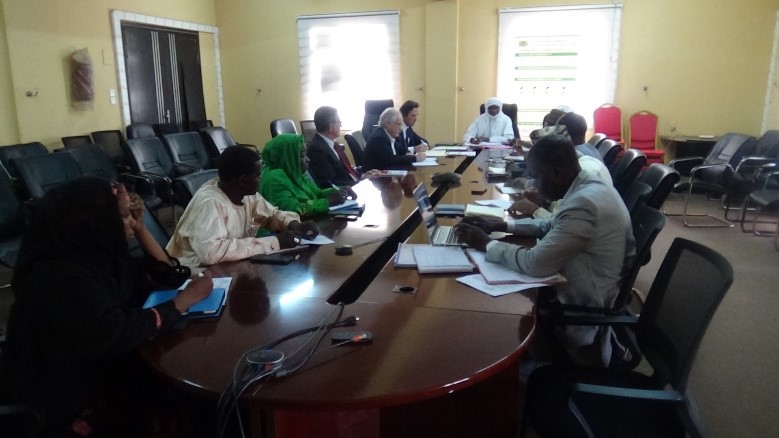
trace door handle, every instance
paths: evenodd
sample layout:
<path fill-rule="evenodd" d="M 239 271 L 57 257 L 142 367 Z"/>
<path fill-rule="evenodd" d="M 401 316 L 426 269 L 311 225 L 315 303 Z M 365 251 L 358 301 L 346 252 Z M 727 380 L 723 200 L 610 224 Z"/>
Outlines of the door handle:
<path fill-rule="evenodd" d="M 166 115 L 164 116 L 165 120 L 166 123 L 170 123 L 171 119 L 170 112 L 170 110 L 166 110 Z"/>

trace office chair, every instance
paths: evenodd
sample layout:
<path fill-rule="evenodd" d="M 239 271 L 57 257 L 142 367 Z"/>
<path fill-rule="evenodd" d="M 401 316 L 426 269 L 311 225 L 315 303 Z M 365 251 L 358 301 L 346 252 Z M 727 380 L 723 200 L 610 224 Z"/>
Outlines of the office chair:
<path fill-rule="evenodd" d="M 63 145 L 66 149 L 75 146 L 92 143 L 92 138 L 88 135 L 78 135 L 76 136 L 71 136 L 61 137 L 61 142 L 62 140 Z"/>
<path fill-rule="evenodd" d="M 623 202 L 624 202 L 629 213 L 632 215 L 635 209 L 640 205 L 645 205 L 645 199 L 649 196 L 652 191 L 652 187 L 644 183 L 633 180 L 630 184 L 622 196 Z"/>
<path fill-rule="evenodd" d="M 581 368 L 556 365 L 548 365 L 534 370 L 528 379 L 526 405 L 522 424 L 521 437 L 530 426 L 541 436 L 591 437 L 596 436 L 648 436 L 665 437 L 690 435 L 700 437 L 702 432 L 686 392 L 689 375 L 701 341 L 718 306 L 733 281 L 733 268 L 722 255 L 700 244 L 676 237 L 663 261 L 639 317 L 614 316 L 576 317 L 569 322 L 576 325 L 619 325 L 630 328 L 635 338 L 634 346 L 641 352 L 653 370 L 651 377 L 633 370 Z"/>
<path fill-rule="evenodd" d="M 646 158 L 641 150 L 635 149 L 628 149 L 619 159 L 610 170 L 615 189 L 621 194 L 625 192 L 632 182 L 636 179 L 646 162 Z"/>
<path fill-rule="evenodd" d="M 671 167 L 664 164 L 657 163 L 653 163 L 637 177 L 636 181 L 643 183 L 651 187 L 651 191 L 644 199 L 646 205 L 653 208 L 660 210 L 665 201 L 675 185 L 680 179 L 679 173 Z"/>
<path fill-rule="evenodd" d="M 758 236 L 779 236 L 779 217 L 776 221 L 770 222 L 760 221 L 761 214 L 766 213 L 775 214 L 779 209 L 779 171 L 775 171 L 770 173 L 766 176 L 762 187 L 751 192 L 745 199 L 741 208 L 741 214 L 740 218 L 741 228 L 743 232 L 751 232 Z M 777 223 L 776 231 L 768 233 L 759 229 L 758 224 L 763 223 Z M 747 221 L 747 212 L 752 212 L 753 220 Z M 745 224 L 746 222 L 752 222 L 752 227 L 750 230 Z"/>
<path fill-rule="evenodd" d="M 622 143 L 622 130 L 621 109 L 615 105 L 609 104 L 604 104 L 594 110 L 593 119 L 593 128 L 595 132 L 604 133 L 608 138 L 613 140 L 618 143 Z"/>
<path fill-rule="evenodd" d="M 611 170 L 613 167 L 622 149 L 621 145 L 614 141 L 608 138 L 604 138 L 599 144 L 597 148 L 600 153 L 606 167 Z"/>
<path fill-rule="evenodd" d="M 200 134 L 193 132 L 183 132 L 185 133 L 166 134 L 162 136 L 163 142 L 167 147 L 173 162 L 181 167 L 181 174 L 196 172 L 205 169 L 210 169 L 215 168 L 214 162 L 209 156 Z"/>
<path fill-rule="evenodd" d="M 42 144 L 38 142 L 33 142 L 29 143 L 19 144 L 0 147 L 0 161 L 8 176 L 13 180 L 17 180 L 19 177 L 18 171 L 12 162 L 14 159 L 34 155 L 49 153 L 48 149 Z"/>
<path fill-rule="evenodd" d="M 156 136 L 161 137 L 167 134 L 173 134 L 182 132 L 180 126 L 176 123 L 160 123 L 158 124 L 153 124 L 152 127 L 154 132 Z"/>
<path fill-rule="evenodd" d="M 218 177 L 218 169 L 210 169 L 182 176 L 172 181 L 172 188 L 174 195 L 176 204 L 185 209 L 195 193 L 205 182 Z"/>
<path fill-rule="evenodd" d="M 356 141 L 362 150 L 364 151 L 367 143 L 366 139 L 363 134 L 362 131 L 358 130 L 352 132 L 351 135 Z"/>
<path fill-rule="evenodd" d="M 297 130 L 294 121 L 290 119 L 276 119 L 270 122 L 270 130 L 272 137 L 276 137 L 277 135 L 286 133 L 293 134 L 297 134 Z"/>
<path fill-rule="evenodd" d="M 175 195 L 172 189 L 172 181 L 182 175 L 192 172 L 192 168 L 173 163 L 159 137 L 128 139 L 126 143 L 134 162 L 134 167 L 139 174 L 150 179 L 154 185 L 154 192 L 163 202 L 162 206 L 170 206 L 175 220 Z"/>
<path fill-rule="evenodd" d="M 351 152 L 357 167 L 362 167 L 363 163 L 364 151 L 355 138 L 349 134 L 345 134 L 344 138 Z"/>
<path fill-rule="evenodd" d="M 602 141 L 607 138 L 605 134 L 601 133 L 595 133 L 587 142 L 593 146 L 597 148 L 601 142 Z"/>
<path fill-rule="evenodd" d="M 12 268 L 15 266 L 18 253 L 25 227 L 24 207 L 17 195 L 12 182 L 9 176 L 3 172 L 0 172 L 0 264 Z"/>
<path fill-rule="evenodd" d="M 131 139 L 144 138 L 157 136 L 151 124 L 143 123 L 134 123 L 126 126 L 126 136 L 128 140 Z"/>
<path fill-rule="evenodd" d="M 512 127 L 514 135 L 514 138 L 520 138 L 517 119 L 518 115 L 518 108 L 517 104 L 503 103 L 501 111 L 511 119 L 512 123 Z M 484 103 L 480 104 L 480 114 L 484 114 L 485 110 Z"/>
<path fill-rule="evenodd" d="M 167 245 L 170 239 L 170 237 L 168 233 L 157 217 L 151 213 L 150 209 L 145 204 L 143 217 L 144 225 L 163 250 Z M 134 237 L 128 241 L 128 252 L 132 257 L 139 258 L 144 258 L 144 253 L 139 243 L 135 237 Z"/>
<path fill-rule="evenodd" d="M 658 116 L 650 111 L 640 111 L 633 114 L 629 119 L 629 147 L 642 150 L 647 158 L 647 164 L 660 163 L 664 163 L 664 151 L 656 149 Z"/>
<path fill-rule="evenodd" d="M 112 161 L 118 172 L 124 173 L 132 171 L 132 167 L 124 143 L 124 138 L 120 130 L 104 130 L 102 131 L 96 131 L 91 133 L 93 142 L 101 145 Z"/>
<path fill-rule="evenodd" d="M 394 101 L 391 99 L 386 99 L 382 100 L 366 100 L 364 108 L 365 110 L 362 128 L 362 133 L 364 138 L 369 138 L 379 121 L 379 117 L 386 108 L 394 107 Z"/>
<path fill-rule="evenodd" d="M 67 153 L 55 153 L 51 154 L 43 154 L 17 158 L 13 161 L 19 173 L 20 179 L 24 184 L 30 197 L 34 199 L 39 199 L 43 197 L 46 192 L 52 188 L 61 184 L 82 177 L 81 170 L 73 156 Z"/>
<path fill-rule="evenodd" d="M 304 140 L 307 145 L 310 144 L 317 132 L 316 129 L 315 124 L 313 120 L 303 120 L 299 121 L 302 134 L 304 136 Z"/>
<path fill-rule="evenodd" d="M 730 227 L 734 225 L 728 219 L 728 212 L 731 208 L 727 193 L 733 182 L 734 170 L 743 157 L 748 156 L 754 149 L 756 141 L 753 137 L 741 134 L 730 133 L 725 135 L 716 143 L 707 157 L 693 157 L 674 159 L 669 165 L 687 179 L 676 184 L 674 188 L 675 192 L 686 192 L 684 206 L 681 213 L 667 214 L 682 217 L 684 225 L 688 227 Z M 725 218 L 721 219 L 709 214 L 688 214 L 689 201 L 693 193 L 703 193 L 719 195 L 725 212 Z M 706 223 L 700 222 L 694 223 L 687 218 L 700 217 L 710 218 L 713 222 Z"/>

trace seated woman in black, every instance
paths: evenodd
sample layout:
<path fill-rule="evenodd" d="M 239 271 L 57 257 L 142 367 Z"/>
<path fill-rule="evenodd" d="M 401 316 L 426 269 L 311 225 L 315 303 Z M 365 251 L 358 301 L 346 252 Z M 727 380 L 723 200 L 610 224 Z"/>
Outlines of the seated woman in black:
<path fill-rule="evenodd" d="M 167 262 L 164 252 L 149 235 L 143 224 L 137 198 L 132 201 L 121 187 L 99 179 L 82 178 L 50 190 L 38 205 L 22 244 L 12 282 L 15 298 L 10 313 L 7 342 L 0 359 L 0 403 L 28 402 L 42 417 L 38 436 L 124 436 L 134 433 L 105 423 L 101 413 L 110 410 L 111 400 L 105 386 L 126 377 L 126 367 L 132 350 L 175 324 L 181 317 L 180 313 L 209 294 L 213 286 L 209 276 L 194 281 L 172 301 L 145 310 L 140 308 L 149 290 L 144 290 L 143 264 L 127 257 L 128 235 L 134 233 L 145 250 L 160 261 Z"/>

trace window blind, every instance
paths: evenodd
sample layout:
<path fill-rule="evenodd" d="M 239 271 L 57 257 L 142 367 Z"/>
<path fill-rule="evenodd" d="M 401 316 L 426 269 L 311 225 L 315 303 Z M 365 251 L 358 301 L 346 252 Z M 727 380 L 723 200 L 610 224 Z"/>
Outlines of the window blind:
<path fill-rule="evenodd" d="M 391 98 L 397 103 L 400 98 L 399 11 L 378 11 L 365 13 L 335 14 L 298 17 L 300 68 L 304 118 L 312 118 L 318 106 L 328 105 L 337 108 L 345 130 L 356 130 L 362 127 L 365 100 Z"/>
<path fill-rule="evenodd" d="M 613 103 L 616 87 L 622 4 L 605 4 L 600 5 L 560 7 L 499 9 L 499 41 L 497 91 L 500 98 L 509 103 L 517 103 L 519 129 L 523 138 L 527 140 L 529 132 L 541 126 L 542 118 L 552 109 L 564 104 L 585 118 L 591 128 L 593 110 L 604 103 Z"/>

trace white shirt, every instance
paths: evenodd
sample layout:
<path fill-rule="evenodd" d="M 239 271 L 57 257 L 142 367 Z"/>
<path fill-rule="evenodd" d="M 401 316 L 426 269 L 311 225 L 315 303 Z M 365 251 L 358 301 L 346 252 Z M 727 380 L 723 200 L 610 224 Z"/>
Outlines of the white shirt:
<path fill-rule="evenodd" d="M 489 142 L 500 143 L 505 143 L 514 138 L 514 133 L 511 118 L 500 112 L 494 117 L 485 112 L 475 119 L 469 127 L 463 138 L 464 143 L 469 142 L 471 138 L 485 137 L 489 137 Z"/>
<path fill-rule="evenodd" d="M 336 150 L 335 149 L 335 142 L 334 140 L 324 136 L 319 133 L 317 133 L 326 143 L 327 144 L 334 155 L 339 161 L 340 163 L 340 157 Z"/>

